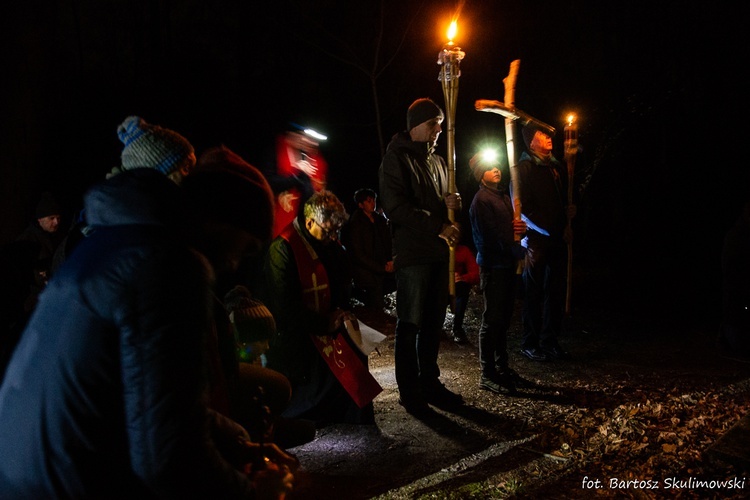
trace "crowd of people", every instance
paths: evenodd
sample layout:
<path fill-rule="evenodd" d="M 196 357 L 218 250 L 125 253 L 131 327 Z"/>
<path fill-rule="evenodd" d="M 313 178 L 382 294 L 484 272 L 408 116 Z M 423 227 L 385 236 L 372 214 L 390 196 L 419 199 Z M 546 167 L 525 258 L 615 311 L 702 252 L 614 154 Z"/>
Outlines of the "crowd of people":
<path fill-rule="evenodd" d="M 513 313 L 517 263 L 524 259 L 523 355 L 536 362 L 569 357 L 558 342 L 562 310 L 559 282 L 564 279 L 565 219 L 570 210 L 562 196 L 565 173 L 551 154 L 551 138 L 540 130 L 523 131 L 530 149 L 519 164 L 523 219 L 515 218 L 498 163 L 473 158 L 469 166 L 480 187 L 470 207 L 471 232 L 448 219 L 448 211 L 462 211 L 461 195 L 449 189 L 446 161 L 434 152 L 445 114 L 433 100 L 420 97 L 407 109 L 405 130 L 393 136 L 379 168 L 379 186 L 357 189 L 351 217 L 335 193 L 326 189 L 327 165 L 318 148 L 320 139 L 294 123 L 278 140 L 275 161 L 257 168 L 223 145 L 198 153 L 183 135 L 135 116 L 127 117 L 115 131 L 122 144 L 121 163 L 90 189 L 67 232 L 61 228 L 62 207 L 48 192 L 41 197 L 29 229 L 2 249 L 4 301 L 0 358 L 0 488 L 4 498 L 71 497 L 165 497 L 280 498 L 292 488 L 298 460 L 285 450 L 315 439 L 316 428 L 335 423 L 375 424 L 373 400 L 382 389 L 369 372 L 367 354 L 357 345 L 358 319 L 352 311 L 355 297 L 369 310 L 383 312 L 385 294 L 396 291 L 395 374 L 400 404 L 417 419 L 431 416 L 434 407 L 450 410 L 464 405 L 463 397 L 441 382 L 438 357 L 449 298 L 449 260 L 454 248 L 456 255 L 453 339 L 460 345 L 469 342 L 462 324 L 471 288 L 478 286 L 485 300 L 479 337 L 481 389 L 509 395 L 525 380 L 508 365 L 506 334 Z M 461 240 L 471 233 L 477 256 Z"/>

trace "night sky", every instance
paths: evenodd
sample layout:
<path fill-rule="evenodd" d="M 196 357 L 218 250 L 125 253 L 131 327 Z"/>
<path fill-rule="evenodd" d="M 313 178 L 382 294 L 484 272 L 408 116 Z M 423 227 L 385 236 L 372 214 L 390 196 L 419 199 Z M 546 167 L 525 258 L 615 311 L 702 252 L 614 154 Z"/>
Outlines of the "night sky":
<path fill-rule="evenodd" d="M 115 132 L 118 124 L 131 113 L 182 133 L 200 151 L 223 143 L 259 167 L 266 162 L 275 134 L 290 120 L 312 124 L 330 136 L 322 150 L 330 165 L 329 186 L 351 207 L 351 194 L 359 187 L 376 187 L 381 153 L 374 99 L 377 95 L 383 141 L 404 128 L 406 107 L 417 97 L 430 97 L 443 106 L 437 59 L 451 16 L 458 15 L 457 43 L 466 53 L 460 78 L 456 122 L 457 181 L 467 207 L 477 187 L 467 170 L 468 159 L 485 143 L 505 144 L 502 117 L 473 110 L 476 99 L 503 99 L 503 80 L 513 59 L 521 59 L 516 106 L 561 130 L 567 111 L 579 114 L 581 151 L 577 163 L 576 272 L 582 275 L 579 296 L 670 323 L 696 314 L 715 322 L 720 298 L 719 257 L 723 235 L 734 222 L 750 189 L 742 124 L 748 115 L 741 68 L 749 59 L 743 18 L 717 1 L 709 5 L 678 1 L 650 2 L 479 0 L 454 1 L 282 0 L 266 3 L 242 1 L 30 0 L 6 5 L 0 20 L 3 92 L 0 123 L 2 242 L 11 240 L 23 229 L 42 189 L 55 191 L 72 214 L 86 189 L 118 163 L 121 146 Z M 562 159 L 562 139 L 556 136 L 556 155 Z M 445 134 L 440 139 L 439 152 L 445 153 Z"/>

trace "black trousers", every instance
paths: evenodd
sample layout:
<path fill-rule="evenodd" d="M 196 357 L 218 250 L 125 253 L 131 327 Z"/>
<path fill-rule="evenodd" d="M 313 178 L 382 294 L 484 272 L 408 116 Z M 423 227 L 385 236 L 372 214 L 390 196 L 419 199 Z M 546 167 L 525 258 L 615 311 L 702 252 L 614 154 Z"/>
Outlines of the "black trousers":
<path fill-rule="evenodd" d="M 561 333 L 564 313 L 567 264 L 567 246 L 563 240 L 541 237 L 529 241 L 523 274 L 524 291 L 523 322 L 524 331 L 522 343 L 522 348 L 549 348 L 557 345 L 557 337 Z"/>

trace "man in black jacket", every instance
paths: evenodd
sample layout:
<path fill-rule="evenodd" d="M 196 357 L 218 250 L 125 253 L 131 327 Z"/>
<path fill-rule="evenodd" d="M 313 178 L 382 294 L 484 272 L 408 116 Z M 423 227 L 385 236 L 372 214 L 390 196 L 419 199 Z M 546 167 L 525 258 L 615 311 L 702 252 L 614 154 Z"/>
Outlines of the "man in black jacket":
<path fill-rule="evenodd" d="M 449 245 L 456 245 L 460 238 L 460 229 L 448 219 L 448 209 L 461 210 L 460 195 L 448 192 L 447 169 L 445 161 L 433 152 L 444 116 L 442 111 L 431 99 L 421 98 L 412 103 L 407 112 L 407 130 L 395 135 L 389 145 L 379 170 L 380 192 L 385 212 L 392 225 L 394 263 L 397 281 L 397 322 L 395 348 L 395 367 L 401 405 L 414 416 L 425 416 L 431 411 L 428 403 L 445 409 L 463 404 L 463 397 L 450 391 L 439 381 L 440 371 L 437 362 L 440 338 L 448 302 L 448 273 Z"/>
<path fill-rule="evenodd" d="M 50 277 L 52 269 L 53 256 L 63 237 L 60 228 L 62 209 L 51 193 L 45 192 L 41 197 L 36 207 L 35 220 L 18 236 L 17 241 L 24 241 L 33 242 L 39 250 L 36 255 L 35 274 L 36 282 L 27 300 L 29 310 L 33 309 L 37 299 Z"/>
<path fill-rule="evenodd" d="M 567 225 L 567 216 L 575 216 L 575 205 L 568 206 L 566 196 L 567 174 L 552 154 L 552 139 L 546 132 L 539 130 L 532 125 L 528 125 L 521 131 L 529 151 L 523 153 L 516 167 L 518 183 L 510 190 L 520 190 L 522 217 L 529 229 L 522 243 L 527 250 L 523 275 L 524 290 L 522 354 L 533 361 L 569 359 L 569 353 L 560 346 L 558 337 L 562 330 L 565 293 L 565 285 L 567 254 L 567 243 L 573 236 Z"/>

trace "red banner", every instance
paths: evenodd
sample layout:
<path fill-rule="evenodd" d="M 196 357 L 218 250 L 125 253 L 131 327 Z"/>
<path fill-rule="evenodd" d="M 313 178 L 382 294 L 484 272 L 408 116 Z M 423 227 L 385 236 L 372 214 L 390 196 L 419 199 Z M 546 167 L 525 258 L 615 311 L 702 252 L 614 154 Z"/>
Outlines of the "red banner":
<path fill-rule="evenodd" d="M 310 335 L 313 343 L 337 379 L 359 407 L 362 408 L 371 402 L 383 389 L 370 373 L 366 365 L 342 335 L 347 335 L 343 333 L 337 337 Z M 301 285 L 303 302 L 307 308 L 324 316 L 330 313 L 330 304 L 331 296 L 327 272 L 312 247 L 305 240 L 296 220 L 279 235 L 289 242 L 295 256 Z"/>
<path fill-rule="evenodd" d="M 329 336 L 319 336 L 311 335 L 314 344 L 334 375 L 358 406 L 362 408 L 371 402 L 383 389 L 377 381 L 370 373 L 366 365 L 362 362 L 357 353 L 342 336 L 347 334 L 341 333 L 335 339 Z"/>

